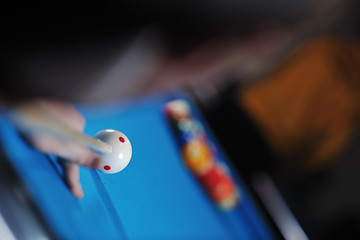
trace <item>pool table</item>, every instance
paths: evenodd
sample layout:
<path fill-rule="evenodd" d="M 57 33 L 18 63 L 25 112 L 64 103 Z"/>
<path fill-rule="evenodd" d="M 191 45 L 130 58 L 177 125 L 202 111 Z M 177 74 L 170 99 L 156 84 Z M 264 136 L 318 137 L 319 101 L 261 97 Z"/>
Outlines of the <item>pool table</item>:
<path fill-rule="evenodd" d="M 133 155 L 129 165 L 121 172 L 114 174 L 106 174 L 98 171 L 80 168 L 80 178 L 85 195 L 82 199 L 73 198 L 63 179 L 63 174 L 59 161 L 56 157 L 38 152 L 27 144 L 5 117 L 0 117 L 0 140 L 3 154 L 16 174 L 40 216 L 45 221 L 49 232 L 58 239 L 211 239 L 277 239 L 272 228 L 256 204 L 246 186 L 225 154 L 193 102 L 185 96 L 170 94 L 161 94 L 134 101 L 109 103 L 94 105 L 81 105 L 77 107 L 86 119 L 86 134 L 93 135 L 101 129 L 116 129 L 125 133 L 132 143 Z M 163 107 L 169 101 L 180 97 L 189 102 L 196 118 L 203 124 L 206 134 L 216 148 L 218 161 L 226 165 L 239 191 L 239 205 L 229 210 L 222 210 L 208 197 L 184 163 L 180 148 L 164 114 Z"/>

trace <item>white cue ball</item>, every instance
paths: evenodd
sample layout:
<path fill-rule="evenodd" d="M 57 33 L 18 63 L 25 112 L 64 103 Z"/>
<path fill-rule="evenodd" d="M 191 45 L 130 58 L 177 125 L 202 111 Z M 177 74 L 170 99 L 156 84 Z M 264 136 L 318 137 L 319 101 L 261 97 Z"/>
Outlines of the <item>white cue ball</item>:
<path fill-rule="evenodd" d="M 109 154 L 103 154 L 101 155 L 103 162 L 102 166 L 99 170 L 105 173 L 110 174 L 116 173 L 121 171 L 127 166 L 130 161 L 132 154 L 132 147 L 130 142 L 126 135 L 119 131 L 111 129 L 107 129 L 97 132 L 94 136 L 94 138 L 99 139 L 104 142 L 112 146 L 112 152 Z"/>

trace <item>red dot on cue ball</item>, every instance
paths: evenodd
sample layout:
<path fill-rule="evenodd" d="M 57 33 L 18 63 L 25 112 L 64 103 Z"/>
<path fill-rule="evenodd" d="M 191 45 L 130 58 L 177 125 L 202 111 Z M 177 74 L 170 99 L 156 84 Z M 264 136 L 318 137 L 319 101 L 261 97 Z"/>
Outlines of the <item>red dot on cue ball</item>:
<path fill-rule="evenodd" d="M 107 165 L 105 166 L 104 167 L 105 170 L 110 170 L 111 168 L 111 167 Z"/>
<path fill-rule="evenodd" d="M 123 143 L 125 142 L 125 139 L 123 137 L 119 137 L 119 141 Z"/>

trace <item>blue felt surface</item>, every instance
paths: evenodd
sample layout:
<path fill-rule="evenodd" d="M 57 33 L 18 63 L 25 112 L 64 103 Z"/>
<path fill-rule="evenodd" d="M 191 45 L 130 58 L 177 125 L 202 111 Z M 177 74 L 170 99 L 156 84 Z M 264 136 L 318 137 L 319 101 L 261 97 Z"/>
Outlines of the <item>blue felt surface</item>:
<path fill-rule="evenodd" d="M 162 106 L 169 98 L 165 96 L 159 96 L 139 103 L 132 103 L 131 107 L 118 104 L 111 104 L 100 106 L 82 106 L 80 110 L 87 120 L 86 134 L 93 135 L 101 129 L 113 128 L 124 132 L 131 141 L 133 149 L 133 156 L 129 165 L 121 173 L 109 175 L 99 172 L 81 168 L 80 173 L 85 195 L 84 199 L 78 200 L 73 197 L 66 187 L 57 168 L 49 157 L 34 150 L 25 143 L 6 120 L 0 118 L 0 139 L 7 155 L 26 185 L 29 192 L 54 231 L 62 238 L 67 239 L 272 239 L 271 231 L 261 217 L 248 194 L 240 179 L 236 178 L 241 194 L 241 204 L 231 212 L 224 212 L 218 209 L 209 199 L 182 162 L 180 150 L 162 112 Z M 220 158 L 226 161 L 226 157 L 220 151 L 218 153 Z M 211 138 L 211 133 L 207 132 Z"/>

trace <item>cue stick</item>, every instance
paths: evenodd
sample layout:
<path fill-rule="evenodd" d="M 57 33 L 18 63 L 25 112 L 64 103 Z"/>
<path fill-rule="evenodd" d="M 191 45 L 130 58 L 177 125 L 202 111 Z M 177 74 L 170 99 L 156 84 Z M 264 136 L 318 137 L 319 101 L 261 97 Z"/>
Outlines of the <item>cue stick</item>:
<path fill-rule="evenodd" d="M 112 152 L 112 147 L 108 144 L 98 139 L 93 138 L 83 133 L 77 131 L 68 126 L 57 119 L 39 107 L 27 104 L 23 104 L 17 106 L 11 110 L 7 114 L 12 122 L 21 130 L 25 132 L 42 132 L 67 141 L 72 141 L 86 146 L 98 152 L 108 154 Z"/>

